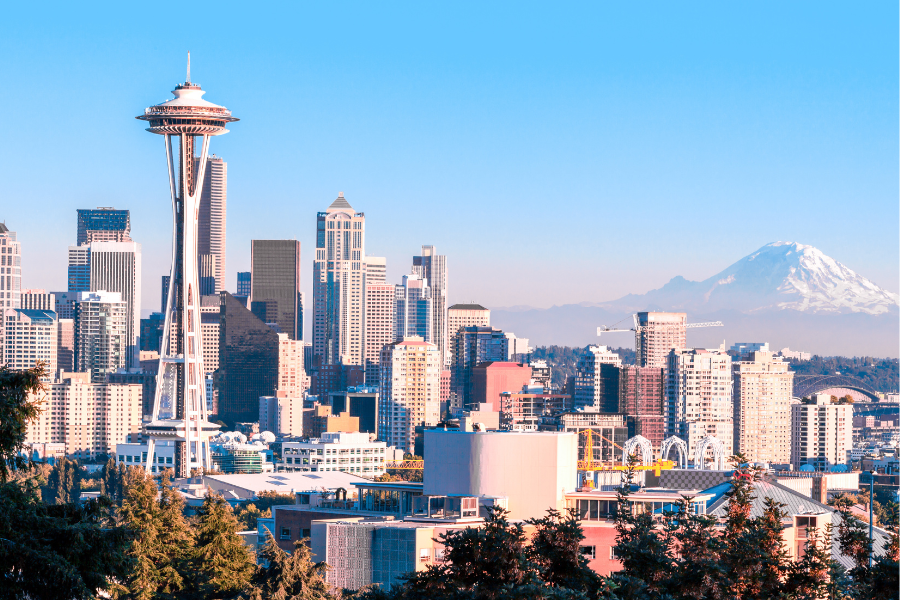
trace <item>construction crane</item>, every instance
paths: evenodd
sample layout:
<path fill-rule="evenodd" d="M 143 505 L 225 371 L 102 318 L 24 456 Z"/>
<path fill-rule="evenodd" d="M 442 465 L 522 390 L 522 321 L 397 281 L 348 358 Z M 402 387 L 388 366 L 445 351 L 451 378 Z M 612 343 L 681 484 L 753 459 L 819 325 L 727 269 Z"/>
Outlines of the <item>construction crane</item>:
<path fill-rule="evenodd" d="M 615 462 L 607 463 L 593 459 L 594 436 L 598 437 L 614 446 L 624 453 L 624 448 L 595 431 L 591 429 L 587 429 L 577 432 L 579 436 L 583 434 L 586 436 L 583 453 L 584 459 L 577 461 L 577 469 L 580 471 L 606 471 L 610 470 L 621 471 L 628 470 L 627 466 Z M 638 471 L 653 470 L 656 476 L 659 476 L 661 470 L 673 469 L 675 465 L 674 461 L 664 460 L 657 460 L 654 464 L 648 465 L 634 466 L 634 470 Z"/>
<path fill-rule="evenodd" d="M 633 328 L 627 329 L 615 328 L 618 325 L 629 318 L 627 317 L 609 327 L 605 326 L 601 326 L 597 327 L 597 334 L 599 337 L 602 333 L 625 332 L 639 332 L 649 327 L 639 325 L 637 313 L 631 315 L 634 324 Z M 717 327 L 725 325 L 720 321 L 716 321 L 714 322 L 688 323 L 683 325 L 684 328 Z M 676 327 L 678 325 L 672 325 L 672 327 Z"/>
<path fill-rule="evenodd" d="M 424 469 L 424 460 L 386 460 L 384 466 L 385 470 L 409 470 Z"/>

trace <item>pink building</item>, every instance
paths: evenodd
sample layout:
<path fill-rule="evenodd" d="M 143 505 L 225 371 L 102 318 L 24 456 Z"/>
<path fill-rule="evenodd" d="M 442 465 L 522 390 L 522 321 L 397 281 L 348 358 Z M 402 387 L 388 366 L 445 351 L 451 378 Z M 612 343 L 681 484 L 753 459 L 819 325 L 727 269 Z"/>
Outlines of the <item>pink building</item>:
<path fill-rule="evenodd" d="M 495 361 L 482 363 L 476 366 L 472 372 L 472 404 L 490 404 L 493 411 L 500 411 L 500 396 L 501 392 L 519 392 L 531 381 L 531 367 L 521 363 Z"/>

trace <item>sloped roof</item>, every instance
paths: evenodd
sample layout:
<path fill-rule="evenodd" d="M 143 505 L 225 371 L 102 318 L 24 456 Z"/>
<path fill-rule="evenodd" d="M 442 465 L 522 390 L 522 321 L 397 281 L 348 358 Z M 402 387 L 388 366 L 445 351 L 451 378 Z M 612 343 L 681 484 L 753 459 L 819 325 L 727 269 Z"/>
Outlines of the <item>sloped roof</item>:
<path fill-rule="evenodd" d="M 352 211 L 353 209 L 349 203 L 344 197 L 342 192 L 339 195 L 328 208 L 329 211 L 333 209 L 342 210 L 348 210 Z"/>
<path fill-rule="evenodd" d="M 476 304 L 456 304 L 449 307 L 449 310 L 489 310 L 484 307 L 480 305 Z"/>
<path fill-rule="evenodd" d="M 5 233 L 9 231 L 8 227 L 2 222 L 0 222 L 0 233 Z"/>
<path fill-rule="evenodd" d="M 841 554 L 839 544 L 836 538 L 838 527 L 841 521 L 841 517 L 834 507 L 823 504 L 776 482 L 767 480 L 753 482 L 753 499 L 751 505 L 751 517 L 761 517 L 765 509 L 765 499 L 770 498 L 784 505 L 783 510 L 789 515 L 808 513 L 812 514 L 826 512 L 830 513 L 834 531 L 834 537 L 831 555 L 847 569 L 854 567 L 851 559 Z M 714 498 L 707 507 L 707 514 L 725 519 L 730 498 L 727 494 L 733 484 L 729 482 L 718 485 L 703 491 L 713 494 Z M 874 547 L 876 556 L 883 556 L 890 540 L 888 532 L 874 527 Z"/>

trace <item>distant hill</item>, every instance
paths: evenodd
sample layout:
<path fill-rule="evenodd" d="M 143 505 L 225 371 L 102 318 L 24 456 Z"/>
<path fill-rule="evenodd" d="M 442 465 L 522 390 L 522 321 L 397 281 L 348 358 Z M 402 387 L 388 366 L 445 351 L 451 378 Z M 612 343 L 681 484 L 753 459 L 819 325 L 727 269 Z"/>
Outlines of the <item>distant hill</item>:
<path fill-rule="evenodd" d="M 633 333 L 609 333 L 598 339 L 595 328 L 623 321 L 621 328 L 630 328 L 630 313 L 648 310 L 687 312 L 689 322 L 722 321 L 725 327 L 688 329 L 688 346 L 716 347 L 721 343 L 768 341 L 775 350 L 785 347 L 828 356 L 878 356 L 897 357 L 900 353 L 900 315 L 897 295 L 885 290 L 813 247 L 789 242 L 776 242 L 765 246 L 704 281 L 694 282 L 677 276 L 661 288 L 639 295 L 628 295 L 611 302 L 574 304 L 541 309 L 524 307 L 492 308 L 491 324 L 530 339 L 532 345 L 582 346 L 591 343 L 633 347 Z"/>

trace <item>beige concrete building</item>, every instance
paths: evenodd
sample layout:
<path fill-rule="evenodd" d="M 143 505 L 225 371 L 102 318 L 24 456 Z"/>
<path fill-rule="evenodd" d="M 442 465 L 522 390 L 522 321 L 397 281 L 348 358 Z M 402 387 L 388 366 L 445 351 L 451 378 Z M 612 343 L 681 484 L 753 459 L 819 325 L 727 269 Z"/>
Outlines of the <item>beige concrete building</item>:
<path fill-rule="evenodd" d="M 377 281 L 367 282 L 366 289 L 365 332 L 365 379 L 366 385 L 379 385 L 380 379 L 380 359 L 381 351 L 386 345 L 395 341 L 394 325 L 395 307 L 395 285 Z"/>
<path fill-rule="evenodd" d="M 473 326 L 486 327 L 490 327 L 490 310 L 478 304 L 470 303 L 472 304 L 456 304 L 447 308 L 447 340 L 445 365 L 453 365 L 453 355 L 455 344 L 455 340 L 460 329 L 466 327 Z"/>
<path fill-rule="evenodd" d="M 437 425 L 440 417 L 441 357 L 436 345 L 424 341 L 419 337 L 412 337 L 384 346 L 381 355 L 381 374 L 378 439 L 392 446 L 412 453 L 414 449 L 415 427 Z"/>
<path fill-rule="evenodd" d="M 279 333 L 279 356 L 277 390 L 284 393 L 286 397 L 302 399 L 309 388 L 309 378 L 306 374 L 304 367 L 304 341 L 294 340 L 284 333 Z"/>
<path fill-rule="evenodd" d="M 665 412 L 667 436 L 676 435 L 685 441 L 692 456 L 700 440 L 708 436 L 713 436 L 723 443 L 726 457 L 732 455 L 734 449 L 733 398 L 731 357 L 723 352 L 701 349 L 677 349 L 669 352 L 666 376 L 666 399 Z"/>
<path fill-rule="evenodd" d="M 671 350 L 686 348 L 686 313 L 641 312 L 636 314 L 635 325 L 635 339 L 636 365 L 642 367 L 666 368 L 668 355 Z"/>
<path fill-rule="evenodd" d="M 830 466 L 846 464 L 849 450 L 853 447 L 852 432 L 853 406 L 849 404 L 832 404 L 830 394 L 816 394 L 810 403 L 792 404 L 791 409 L 791 462 L 796 470 L 805 465 L 811 465 L 818 470 L 828 470 Z"/>
<path fill-rule="evenodd" d="M 260 409 L 259 422 L 261 431 L 268 431 L 281 436 L 300 436 L 304 435 L 303 424 L 304 411 L 302 397 L 291 397 L 279 389 L 274 396 L 268 396 L 260 397 Z"/>
<path fill-rule="evenodd" d="M 220 300 L 218 295 L 201 296 L 201 305 L 200 309 L 201 323 L 203 370 L 207 374 L 215 372 L 219 367 L 220 321 Z"/>
<path fill-rule="evenodd" d="M 198 227 L 197 244 L 201 294 L 217 294 L 226 288 L 224 281 L 226 262 L 225 258 L 227 201 L 227 163 L 216 155 L 212 155 L 207 158 L 206 170 L 198 210 Z M 195 168 L 199 170 L 199 158 L 195 162 Z"/>
<path fill-rule="evenodd" d="M 59 382 L 49 384 L 47 392 L 42 392 L 42 411 L 37 420 L 29 424 L 25 443 L 65 443 L 66 454 L 78 458 L 89 458 L 101 453 L 115 454 L 116 443 L 136 442 L 142 426 L 142 386 L 137 384 L 91 383 L 89 373 L 61 373 Z"/>
<path fill-rule="evenodd" d="M 57 368 L 57 348 L 58 326 L 56 312 L 47 310 L 13 309 L 3 310 L 5 325 L 5 334 L 3 355 L 7 366 L 13 370 L 33 369 L 38 361 L 46 363 L 46 375 L 42 378 L 45 383 L 52 381 L 55 376 Z"/>
<path fill-rule="evenodd" d="M 734 435 L 735 453 L 742 453 L 749 461 L 784 464 L 790 461 L 790 420 L 793 374 L 783 360 L 766 351 L 750 352 L 749 359 L 732 363 L 734 398 Z"/>

